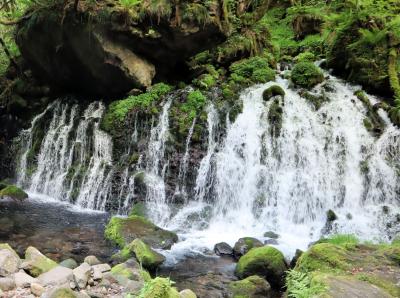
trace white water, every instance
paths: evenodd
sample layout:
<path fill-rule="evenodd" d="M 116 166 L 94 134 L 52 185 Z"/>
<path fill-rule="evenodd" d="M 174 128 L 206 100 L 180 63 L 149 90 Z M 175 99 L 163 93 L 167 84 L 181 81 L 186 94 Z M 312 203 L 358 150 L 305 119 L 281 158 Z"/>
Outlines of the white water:
<path fill-rule="evenodd" d="M 183 241 L 173 247 L 174 254 L 199 249 L 203 246 L 211 249 L 215 243 L 225 241 L 232 245 L 239 237 L 252 236 L 262 240 L 266 231 L 274 231 L 280 235 L 278 248 L 291 256 L 296 248 L 306 249 L 309 243 L 320 238 L 326 222 L 326 213 L 330 208 L 339 216 L 333 227 L 332 233 L 353 233 L 364 239 L 379 241 L 387 239 L 386 221 L 400 210 L 397 197 L 399 181 L 396 171 L 399 161 L 399 131 L 390 124 L 379 139 L 375 139 L 364 127 L 363 122 L 366 112 L 364 106 L 353 94 L 356 89 L 332 77 L 331 83 L 337 91 L 327 94 L 331 101 L 326 103 L 317 111 L 310 103 L 288 87 L 288 82 L 279 78 L 277 82 L 286 92 L 281 135 L 275 139 L 270 136 L 267 115 L 271 102 L 262 102 L 262 91 L 273 83 L 253 87 L 242 94 L 243 111 L 228 129 L 224 140 L 215 156 L 215 169 L 210 176 L 209 168 L 203 169 L 212 165 L 209 154 L 202 160 L 198 173 L 196 190 L 212 185 L 216 201 L 209 205 L 202 201 L 202 195 L 178 212 L 166 227 L 180 231 Z M 211 209 L 211 215 L 205 218 L 206 226 L 190 221 L 194 214 L 206 213 L 207 208 Z M 390 206 L 390 215 L 383 215 L 382 205 Z M 368 174 L 363 173 L 360 166 L 363 162 L 368 164 Z M 213 135 L 213 125 L 209 125 L 209 136 Z M 214 151 L 214 144 L 209 141 L 209 150 Z M 209 112 L 209 122 L 212 117 Z"/>
<path fill-rule="evenodd" d="M 51 110 L 52 116 L 46 135 L 42 142 L 37 159 L 37 166 L 31 177 L 27 177 L 26 153 L 22 154 L 21 163 L 20 178 L 17 182 L 21 185 L 27 185 L 30 193 L 50 196 L 60 201 L 71 202 L 75 200 L 76 205 L 87 209 L 104 210 L 106 201 L 110 191 L 112 174 L 111 168 L 112 164 L 112 142 L 110 137 L 99 129 L 99 122 L 105 109 L 101 103 L 95 102 L 90 104 L 81 116 L 77 105 L 70 106 L 58 100 L 48 108 L 44 113 Z M 32 140 L 25 144 L 24 152 L 29 152 L 32 146 Z M 32 122 L 30 132 L 31 136 L 37 122 L 40 115 Z M 73 176 L 68 178 L 72 170 Z M 83 176 L 78 180 L 79 175 Z"/>

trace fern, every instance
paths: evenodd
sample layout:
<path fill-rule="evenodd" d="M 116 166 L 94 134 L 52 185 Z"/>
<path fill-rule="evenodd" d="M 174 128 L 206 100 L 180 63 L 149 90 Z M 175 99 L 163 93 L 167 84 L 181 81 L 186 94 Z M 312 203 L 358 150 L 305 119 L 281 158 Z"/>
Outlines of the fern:
<path fill-rule="evenodd" d="M 287 272 L 286 283 L 288 295 L 288 298 L 311 298 L 317 296 L 325 291 L 325 286 L 321 284 L 316 282 L 312 282 L 312 280 L 309 274 L 305 273 L 295 270 L 291 270 Z"/>

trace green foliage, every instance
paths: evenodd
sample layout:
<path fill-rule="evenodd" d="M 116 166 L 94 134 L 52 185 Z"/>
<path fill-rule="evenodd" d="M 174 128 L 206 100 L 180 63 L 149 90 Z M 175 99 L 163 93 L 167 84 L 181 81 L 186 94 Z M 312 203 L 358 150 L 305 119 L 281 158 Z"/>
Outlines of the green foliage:
<path fill-rule="evenodd" d="M 270 68 L 270 64 L 268 59 L 263 57 L 256 56 L 248 59 L 244 59 L 231 65 L 230 68 L 231 73 L 230 78 L 234 83 L 241 85 L 250 85 L 256 83 L 265 83 L 271 81 L 275 79 L 275 71 Z"/>
<path fill-rule="evenodd" d="M 112 217 L 108 224 L 107 225 L 105 231 L 105 238 L 121 247 L 125 246 L 125 241 L 120 231 L 124 221 L 123 218 L 117 217 Z"/>
<path fill-rule="evenodd" d="M 300 62 L 295 65 L 292 71 L 291 76 L 292 81 L 297 85 L 308 89 L 313 87 L 318 84 L 322 82 L 324 78 L 323 74 L 319 68 L 312 63 L 308 62 Z"/>
<path fill-rule="evenodd" d="M 287 293 L 289 298 L 305 298 L 316 297 L 320 294 L 324 292 L 327 288 L 321 283 L 317 282 L 313 282 L 311 277 L 309 274 L 295 270 L 291 270 L 287 272 L 286 281 Z"/>
<path fill-rule="evenodd" d="M 141 4 L 141 0 L 119 0 L 120 5 L 127 9 L 134 8 Z"/>
<path fill-rule="evenodd" d="M 268 296 L 270 289 L 270 287 L 266 281 L 262 278 L 256 275 L 254 275 L 242 280 L 229 283 L 229 288 L 234 298 L 242 298 L 261 297 L 261 295 Z"/>
<path fill-rule="evenodd" d="M 297 63 L 302 62 L 314 62 L 316 59 L 315 54 L 311 52 L 308 51 L 301 53 L 295 57 L 295 60 Z"/>
<path fill-rule="evenodd" d="M 135 109 L 147 110 L 164 95 L 168 93 L 172 90 L 172 87 L 166 84 L 162 83 L 158 83 L 149 88 L 148 92 L 135 96 L 129 96 L 127 99 L 116 101 L 110 104 L 103 118 L 102 123 L 102 128 L 106 131 L 112 134 L 117 130 L 123 125 L 127 115 L 129 112 Z"/>
<path fill-rule="evenodd" d="M 175 288 L 173 287 L 174 283 L 168 278 L 164 278 L 158 277 L 156 278 L 146 282 L 144 286 L 141 290 L 138 296 L 138 298 L 179 298 L 179 294 Z"/>
<path fill-rule="evenodd" d="M 349 248 L 349 247 L 353 247 L 358 244 L 359 244 L 360 241 L 359 240 L 355 235 L 349 234 L 337 234 L 325 240 L 326 243 L 328 243 L 332 244 Z"/>

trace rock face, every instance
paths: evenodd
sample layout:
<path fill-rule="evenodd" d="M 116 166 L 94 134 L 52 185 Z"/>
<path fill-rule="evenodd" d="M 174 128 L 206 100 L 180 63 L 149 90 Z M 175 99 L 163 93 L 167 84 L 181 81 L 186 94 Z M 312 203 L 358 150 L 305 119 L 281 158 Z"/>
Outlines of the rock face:
<path fill-rule="evenodd" d="M 17 31 L 16 40 L 23 56 L 38 76 L 56 86 L 71 90 L 101 95 L 123 94 L 134 88 L 145 88 L 151 85 L 157 71 L 158 77 L 170 75 L 172 70 L 185 68 L 185 60 L 197 53 L 223 41 L 225 36 L 216 22 L 208 22 L 200 26 L 191 22 L 182 22 L 179 27 L 170 19 L 170 15 L 162 15 L 154 18 L 148 15 L 141 19 L 132 14 L 129 10 L 119 6 L 117 1 L 99 1 L 97 5 L 80 5 L 75 9 L 72 0 L 61 6 L 56 4 L 52 7 L 39 10 L 29 17 L 19 27 Z M 166 9 L 172 9 L 168 3 Z"/>

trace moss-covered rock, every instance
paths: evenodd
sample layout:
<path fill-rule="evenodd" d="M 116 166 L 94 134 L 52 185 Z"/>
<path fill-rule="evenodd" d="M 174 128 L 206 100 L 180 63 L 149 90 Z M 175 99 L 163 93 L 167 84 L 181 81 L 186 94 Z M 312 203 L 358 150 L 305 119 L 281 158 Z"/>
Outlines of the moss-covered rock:
<path fill-rule="evenodd" d="M 239 281 L 231 282 L 229 286 L 233 298 L 267 298 L 271 297 L 271 287 L 268 282 L 264 279 L 256 275 L 248 277 L 245 279 Z"/>
<path fill-rule="evenodd" d="M 118 217 L 112 217 L 106 227 L 105 233 L 105 237 L 122 248 L 133 241 L 134 239 L 139 238 L 152 247 L 166 249 L 170 248 L 178 239 L 177 235 L 175 233 L 161 229 L 143 217 L 135 215 L 132 215 L 126 218 Z"/>
<path fill-rule="evenodd" d="M 305 88 L 309 89 L 322 82 L 323 82 L 324 78 L 322 71 L 314 64 L 310 62 L 300 62 L 295 65 L 292 71 L 291 76 L 292 82 L 296 85 Z"/>
<path fill-rule="evenodd" d="M 284 277 L 287 266 L 283 255 L 280 251 L 273 247 L 267 246 L 262 247 L 253 248 L 246 254 L 240 258 L 235 270 L 235 274 L 240 278 L 244 278 L 253 275 L 258 275 L 266 278 L 266 280 L 270 283 L 272 287 L 279 289 L 284 286 Z"/>
<path fill-rule="evenodd" d="M 256 238 L 248 237 L 243 237 L 238 240 L 235 244 L 233 248 L 233 253 L 235 258 L 238 259 L 242 256 L 244 255 L 253 248 L 256 247 L 262 247 L 263 243 L 257 239 Z"/>
<path fill-rule="evenodd" d="M 28 194 L 18 187 L 14 185 L 8 185 L 0 191 L 0 197 L 6 197 L 11 198 L 15 200 L 21 201 L 26 199 L 28 198 Z"/>
<path fill-rule="evenodd" d="M 171 279 L 158 277 L 156 278 L 151 280 L 147 282 L 146 283 L 139 295 L 139 297 L 148 298 L 180 298 L 178 291 L 173 286 Z"/>
<path fill-rule="evenodd" d="M 27 263 L 27 269 L 32 276 L 36 277 L 43 273 L 47 272 L 54 268 L 58 266 L 58 264 L 54 261 L 50 259 L 43 255 L 40 251 L 33 247 L 29 247 L 26 249 L 25 256 L 25 260 Z"/>
<path fill-rule="evenodd" d="M 165 261 L 165 257 L 162 255 L 153 250 L 145 243 L 141 240 L 139 239 L 135 239 L 128 245 L 124 248 L 134 253 L 134 254 L 136 258 L 144 268 L 151 270 L 155 270 L 158 267 Z"/>
<path fill-rule="evenodd" d="M 269 87 L 263 91 L 262 97 L 263 95 L 263 100 L 266 101 L 270 100 L 272 97 L 276 96 L 280 96 L 284 97 L 285 96 L 285 92 L 282 87 L 281 87 L 278 85 L 274 85 L 270 87 Z"/>

